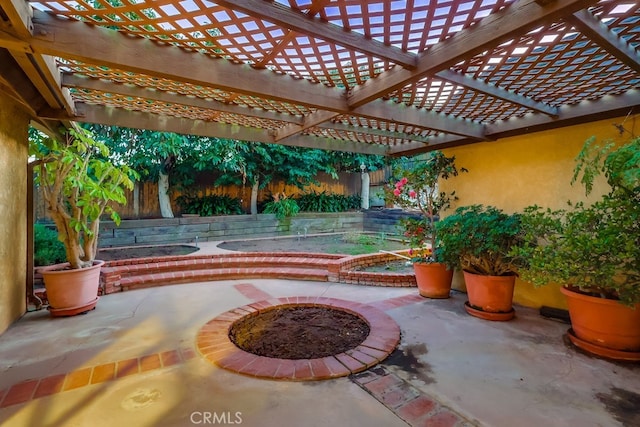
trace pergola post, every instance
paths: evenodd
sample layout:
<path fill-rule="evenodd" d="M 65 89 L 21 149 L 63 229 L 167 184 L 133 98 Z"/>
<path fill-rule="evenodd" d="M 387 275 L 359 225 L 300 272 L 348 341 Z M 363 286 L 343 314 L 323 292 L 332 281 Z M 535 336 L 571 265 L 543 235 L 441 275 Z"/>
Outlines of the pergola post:
<path fill-rule="evenodd" d="M 28 135 L 29 115 L 8 97 L 0 97 L 0 172 L 0 231 L 0 334 L 12 323 L 24 313 L 26 308 L 26 295 L 25 288 L 26 280 L 27 244 L 27 189 Z"/>

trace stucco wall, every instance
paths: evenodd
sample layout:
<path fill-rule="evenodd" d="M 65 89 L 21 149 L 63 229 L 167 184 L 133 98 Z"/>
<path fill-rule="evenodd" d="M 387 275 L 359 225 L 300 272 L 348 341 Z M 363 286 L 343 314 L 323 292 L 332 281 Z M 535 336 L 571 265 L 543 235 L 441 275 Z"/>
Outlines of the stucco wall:
<path fill-rule="evenodd" d="M 27 145 L 29 117 L 9 99 L 0 96 L 0 334 L 4 331 L 12 322 L 24 313 L 25 309 L 26 251 L 26 203 L 27 164 L 28 152 Z"/>
<path fill-rule="evenodd" d="M 639 132 L 640 124 L 633 128 L 638 117 L 623 117 L 560 129 L 540 132 L 527 135 L 444 150 L 447 155 L 456 155 L 456 165 L 468 168 L 470 172 L 441 183 L 443 189 L 455 189 L 459 199 L 456 206 L 475 204 L 494 205 L 508 212 L 521 211 L 524 207 L 535 204 L 543 207 L 564 208 L 568 200 L 577 201 L 594 201 L 607 187 L 602 179 L 588 199 L 584 195 L 584 189 L 578 184 L 570 186 L 576 157 L 586 139 L 594 135 L 600 140 L 609 139 L 624 140 L 614 125 L 624 123 L 627 130 Z M 514 298 L 514 302 L 533 307 L 546 306 L 566 308 L 566 304 L 556 285 L 537 288 L 518 280 Z M 461 275 L 455 277 L 454 287 L 463 288 Z"/>

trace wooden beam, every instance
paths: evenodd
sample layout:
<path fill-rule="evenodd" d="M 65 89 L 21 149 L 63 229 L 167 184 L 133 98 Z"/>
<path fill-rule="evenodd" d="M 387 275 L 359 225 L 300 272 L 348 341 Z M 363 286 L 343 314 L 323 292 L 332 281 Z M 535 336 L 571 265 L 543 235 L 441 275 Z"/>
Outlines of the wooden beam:
<path fill-rule="evenodd" d="M 262 0 L 220 0 L 215 3 L 233 10 L 237 10 L 259 19 L 270 22 L 293 31 L 299 32 L 311 37 L 323 40 L 383 59 L 386 59 L 409 69 L 415 68 L 417 56 L 396 47 L 387 45 L 358 33 L 344 29 L 338 26 L 294 10 L 276 2 L 266 2 Z"/>
<path fill-rule="evenodd" d="M 75 121 L 94 123 L 177 133 L 181 134 L 232 139 L 253 142 L 275 143 L 270 131 L 227 124 L 160 115 L 152 113 L 126 110 L 118 108 L 78 103 L 79 116 L 75 117 Z M 279 144 L 311 148 L 353 152 L 367 154 L 385 154 L 387 150 L 386 146 L 301 135 L 295 135 L 278 142 Z"/>
<path fill-rule="evenodd" d="M 83 77 L 72 74 L 62 74 L 62 86 L 79 89 L 89 89 L 101 92 L 117 94 L 167 103 L 191 106 L 256 118 L 281 121 L 296 126 L 298 132 L 309 127 L 314 120 L 288 114 L 284 114 L 214 101 L 210 101 L 199 98 L 180 95 L 141 87 L 129 84 L 122 84 L 98 79 Z M 320 121 L 316 126 L 325 129 L 332 129 L 363 134 L 369 134 L 401 139 L 414 140 L 426 142 L 426 137 L 382 130 L 330 122 L 325 117 L 314 121 Z M 47 117 L 63 118 L 60 112 L 49 111 Z M 279 140 L 276 132 L 275 140 Z"/>
<path fill-rule="evenodd" d="M 557 118 L 551 118 L 538 114 L 529 114 L 523 117 L 494 123 L 487 126 L 487 133 L 497 138 L 501 138 L 509 136 L 585 123 L 628 114 L 631 111 L 640 112 L 640 89 L 634 89 L 619 95 L 608 95 L 593 101 L 583 101 L 576 104 L 560 106 Z"/>
<path fill-rule="evenodd" d="M 470 120 L 458 119 L 453 117 L 403 104 L 398 104 L 392 101 L 376 100 L 353 110 L 354 114 L 374 119 L 417 126 L 423 128 L 436 130 L 448 133 L 470 137 L 479 140 L 484 140 L 488 139 L 485 134 L 484 125 L 478 123 Z"/>
<path fill-rule="evenodd" d="M 118 32 L 67 19 L 61 19 L 36 10 L 34 14 L 35 37 L 28 41 L 36 52 L 80 61 L 91 64 L 102 64 L 113 68 L 145 74 L 151 76 L 217 88 L 235 93 L 245 94 L 343 114 L 353 114 L 340 90 L 277 74 L 269 70 L 257 70 L 245 65 L 241 65 L 195 53 L 171 46 L 164 46 L 150 40 L 128 36 Z M 376 108 L 364 110 L 367 115 L 381 121 L 388 121 L 390 116 L 405 124 L 422 127 L 431 122 L 438 123 L 438 131 L 457 133 L 464 133 L 467 126 L 460 127 L 460 121 L 443 114 L 425 112 L 421 114 L 414 112 L 405 115 L 407 109 L 397 108 L 391 113 L 385 108 L 384 115 L 373 117 Z M 474 131 L 467 136 L 483 138 Z M 439 116 L 437 121 L 433 120 L 434 116 Z"/>
<path fill-rule="evenodd" d="M 106 93 L 118 94 L 138 98 L 147 99 L 159 102 L 189 106 L 207 109 L 244 116 L 254 117 L 269 120 L 274 120 L 302 125 L 303 121 L 301 117 L 288 114 L 279 113 L 255 108 L 249 108 L 232 104 L 228 104 L 214 100 L 207 100 L 195 97 L 189 97 L 182 95 L 142 87 L 130 84 L 125 84 L 92 78 L 84 77 L 73 74 L 63 74 L 62 79 L 62 85 L 66 87 L 81 89 L 89 89 Z"/>
<path fill-rule="evenodd" d="M 611 31 L 587 10 L 581 10 L 565 18 L 568 22 L 577 28 L 580 32 L 605 49 L 612 55 L 635 71 L 640 73 L 640 58 L 634 49 L 625 41 Z"/>
<path fill-rule="evenodd" d="M 28 42 L 27 42 L 11 33 L 4 31 L 0 30 L 0 48 L 5 48 L 14 51 L 20 51 L 28 53 L 32 53 L 32 49 Z"/>
<path fill-rule="evenodd" d="M 268 3 L 259 0 L 219 1 L 218 3 L 234 10 L 239 10 L 252 16 L 272 22 L 292 30 L 313 35 L 317 38 L 336 44 L 345 46 L 345 31 L 338 27 L 325 23 L 320 23 L 319 30 L 315 33 L 308 23 L 318 21 L 313 18 L 276 3 Z M 503 89 L 448 70 L 443 70 L 434 76 L 494 97 L 554 116 L 557 109 L 548 105 Z M 380 49 L 381 43 L 368 39 L 364 35 L 348 32 L 358 42 L 351 46 L 355 50 L 397 63 L 408 69 L 414 69 L 418 56 L 412 55 L 411 63 L 401 63 L 397 55 L 409 55 L 398 48 L 383 45 L 385 49 Z M 297 127 L 292 127 L 287 132 L 293 132 Z"/>
<path fill-rule="evenodd" d="M 27 37 L 31 35 L 33 31 L 33 26 L 32 22 L 33 10 L 27 0 L 3 0 L 1 4 L 1 8 L 6 15 L 13 29 L 18 36 Z"/>
<path fill-rule="evenodd" d="M 279 141 L 285 138 L 298 133 L 332 119 L 340 114 L 338 114 L 330 111 L 318 110 L 304 117 L 303 124 L 300 125 L 292 124 L 287 125 L 277 130 L 275 134 L 275 141 Z"/>
<path fill-rule="evenodd" d="M 430 141 L 430 137 L 393 131 L 349 125 L 338 122 L 326 122 L 316 126 L 323 129 L 329 129 L 347 132 L 352 132 L 358 134 L 368 134 L 397 139 L 402 139 L 410 141 L 416 141 L 424 143 L 428 143 Z"/>
<path fill-rule="evenodd" d="M 591 122 L 604 119 L 625 116 L 630 113 L 635 114 L 640 113 L 640 89 L 634 89 L 620 95 L 608 95 L 596 101 L 584 101 L 577 104 L 563 106 L 559 108 L 557 117 L 551 117 L 538 113 L 534 113 L 518 118 L 502 121 L 487 125 L 487 135 L 494 139 L 503 138 Z M 427 147 L 416 143 L 408 143 L 391 149 L 389 155 L 393 156 L 412 155 L 428 151 L 478 142 L 468 138 L 443 135 L 431 140 Z"/>
<path fill-rule="evenodd" d="M 535 101 L 534 99 L 520 95 L 514 92 L 506 90 L 497 86 L 489 84 L 462 74 L 448 70 L 441 70 L 434 75 L 439 78 L 455 84 L 469 88 L 473 90 L 514 104 L 523 106 L 538 112 L 553 116 L 557 116 L 557 108 L 542 102 Z"/>
<path fill-rule="evenodd" d="M 535 0 L 518 0 L 502 10 L 494 13 L 483 19 L 477 24 L 463 30 L 446 40 L 432 46 L 420 57 L 414 71 L 396 67 L 352 89 L 348 95 L 349 106 L 353 108 L 358 107 L 399 89 L 428 75 L 432 75 L 468 58 L 481 53 L 537 27 L 557 20 L 597 2 L 597 0 L 556 0 L 543 6 L 539 5 Z"/>
<path fill-rule="evenodd" d="M 0 77 L 9 87 L 14 95 L 13 97 L 25 107 L 34 118 L 37 113 L 37 111 L 45 107 L 47 103 L 38 90 L 30 80 L 24 73 L 11 54 L 6 49 L 0 49 Z"/>
<path fill-rule="evenodd" d="M 69 114 L 73 114 L 73 101 L 67 91 L 61 89 L 59 72 L 53 58 L 43 55 L 35 54 L 30 46 L 26 46 L 13 43 L 16 38 L 24 40 L 31 38 L 34 29 L 33 22 L 33 10 L 26 0 L 5 0 L 2 5 L 2 9 L 8 17 L 11 27 L 15 34 L 0 34 L 0 39 L 4 40 L 4 44 L 11 50 L 12 56 L 47 102 L 51 108 L 64 108 Z"/>
<path fill-rule="evenodd" d="M 269 70 L 258 70 L 244 64 L 235 64 L 226 60 L 188 51 L 169 45 L 165 45 L 143 38 L 137 38 L 109 29 L 93 26 L 82 22 L 59 18 L 36 10 L 34 14 L 35 36 L 30 41 L 34 51 L 93 64 L 106 65 L 113 68 L 145 74 L 153 77 L 166 78 L 252 96 L 260 96 L 275 100 L 324 109 L 339 112 L 347 110 L 346 102 L 341 91 L 286 75 L 280 75 Z"/>

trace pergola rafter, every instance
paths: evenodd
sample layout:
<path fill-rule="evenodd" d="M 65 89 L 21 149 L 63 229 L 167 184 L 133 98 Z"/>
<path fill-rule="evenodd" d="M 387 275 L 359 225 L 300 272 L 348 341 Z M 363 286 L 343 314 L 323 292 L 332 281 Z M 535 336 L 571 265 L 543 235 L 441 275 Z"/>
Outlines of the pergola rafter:
<path fill-rule="evenodd" d="M 640 43 L 640 1 L 554 0 L 415 0 L 411 3 L 349 0 L 251 0 L 206 2 L 202 0 L 99 0 L 95 2 L 80 0 L 0 0 L 0 60 L 0 92 L 12 97 L 42 121 L 74 120 L 143 127 L 212 136 L 321 148 L 394 155 L 410 154 L 452 145 L 473 143 L 626 113 L 639 106 L 640 62 L 637 50 Z"/>

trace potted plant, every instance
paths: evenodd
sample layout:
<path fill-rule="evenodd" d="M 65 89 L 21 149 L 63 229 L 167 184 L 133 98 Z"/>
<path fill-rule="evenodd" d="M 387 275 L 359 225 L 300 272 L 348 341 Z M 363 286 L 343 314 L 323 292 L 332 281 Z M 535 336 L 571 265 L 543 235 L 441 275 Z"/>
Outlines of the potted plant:
<path fill-rule="evenodd" d="M 524 237 L 525 245 L 517 249 L 514 254 L 528 259 L 528 267 L 522 271 L 523 278 L 538 286 L 554 283 L 562 285 L 561 292 L 566 296 L 572 325 L 568 335 L 573 343 L 584 350 L 601 356 L 623 360 L 640 360 L 640 138 L 635 138 L 626 144 L 617 147 L 610 142 L 602 146 L 596 145 L 594 138 L 589 138 L 578 156 L 572 184 L 580 178 L 587 194 L 591 193 L 595 177 L 604 172 L 610 190 L 591 205 L 583 203 L 570 204 L 569 208 L 560 210 L 543 209 L 537 206 L 527 207 L 523 216 Z"/>
<path fill-rule="evenodd" d="M 111 203 L 126 203 L 124 188 L 132 189 L 135 173 L 125 165 L 115 166 L 108 158 L 108 149 L 104 144 L 93 139 L 89 131 L 78 127 L 67 130 L 63 141 L 32 133 L 30 140 L 30 154 L 36 158 L 34 168 L 35 182 L 39 187 L 46 204 L 47 212 L 56 226 L 59 240 L 64 244 L 67 263 L 41 268 L 52 316 L 67 316 L 85 312 L 93 308 L 98 300 L 99 272 L 103 262 L 95 260 L 97 249 L 100 216 L 106 211 L 118 225 L 120 219 Z"/>
<path fill-rule="evenodd" d="M 515 314 L 512 304 L 514 288 L 518 270 L 523 265 L 522 258 L 510 255 L 512 249 L 522 244 L 520 214 L 508 214 L 493 206 L 472 205 L 458 208 L 455 213 L 439 221 L 435 226 L 440 238 L 440 245 L 436 248 L 442 260 L 449 265 L 454 265 L 463 271 L 469 301 L 465 303 L 465 308 L 469 314 L 488 320 L 510 320 Z"/>
<path fill-rule="evenodd" d="M 392 203 L 406 209 L 419 211 L 420 218 L 404 218 L 399 223 L 404 229 L 403 235 L 411 246 L 411 255 L 417 283 L 420 295 L 431 298 L 448 298 L 450 294 L 451 284 L 453 273 L 453 266 L 442 262 L 437 249 L 439 240 L 438 234 L 434 225 L 439 218 L 440 212 L 450 207 L 452 201 L 456 200 L 455 192 L 446 193 L 439 190 L 438 185 L 439 180 L 445 180 L 468 170 L 455 166 L 455 156 L 447 157 L 440 151 L 433 151 L 428 153 L 424 159 L 415 159 L 412 167 L 399 167 L 394 170 L 394 175 L 401 177 L 394 186 L 386 189 L 386 198 Z"/>

